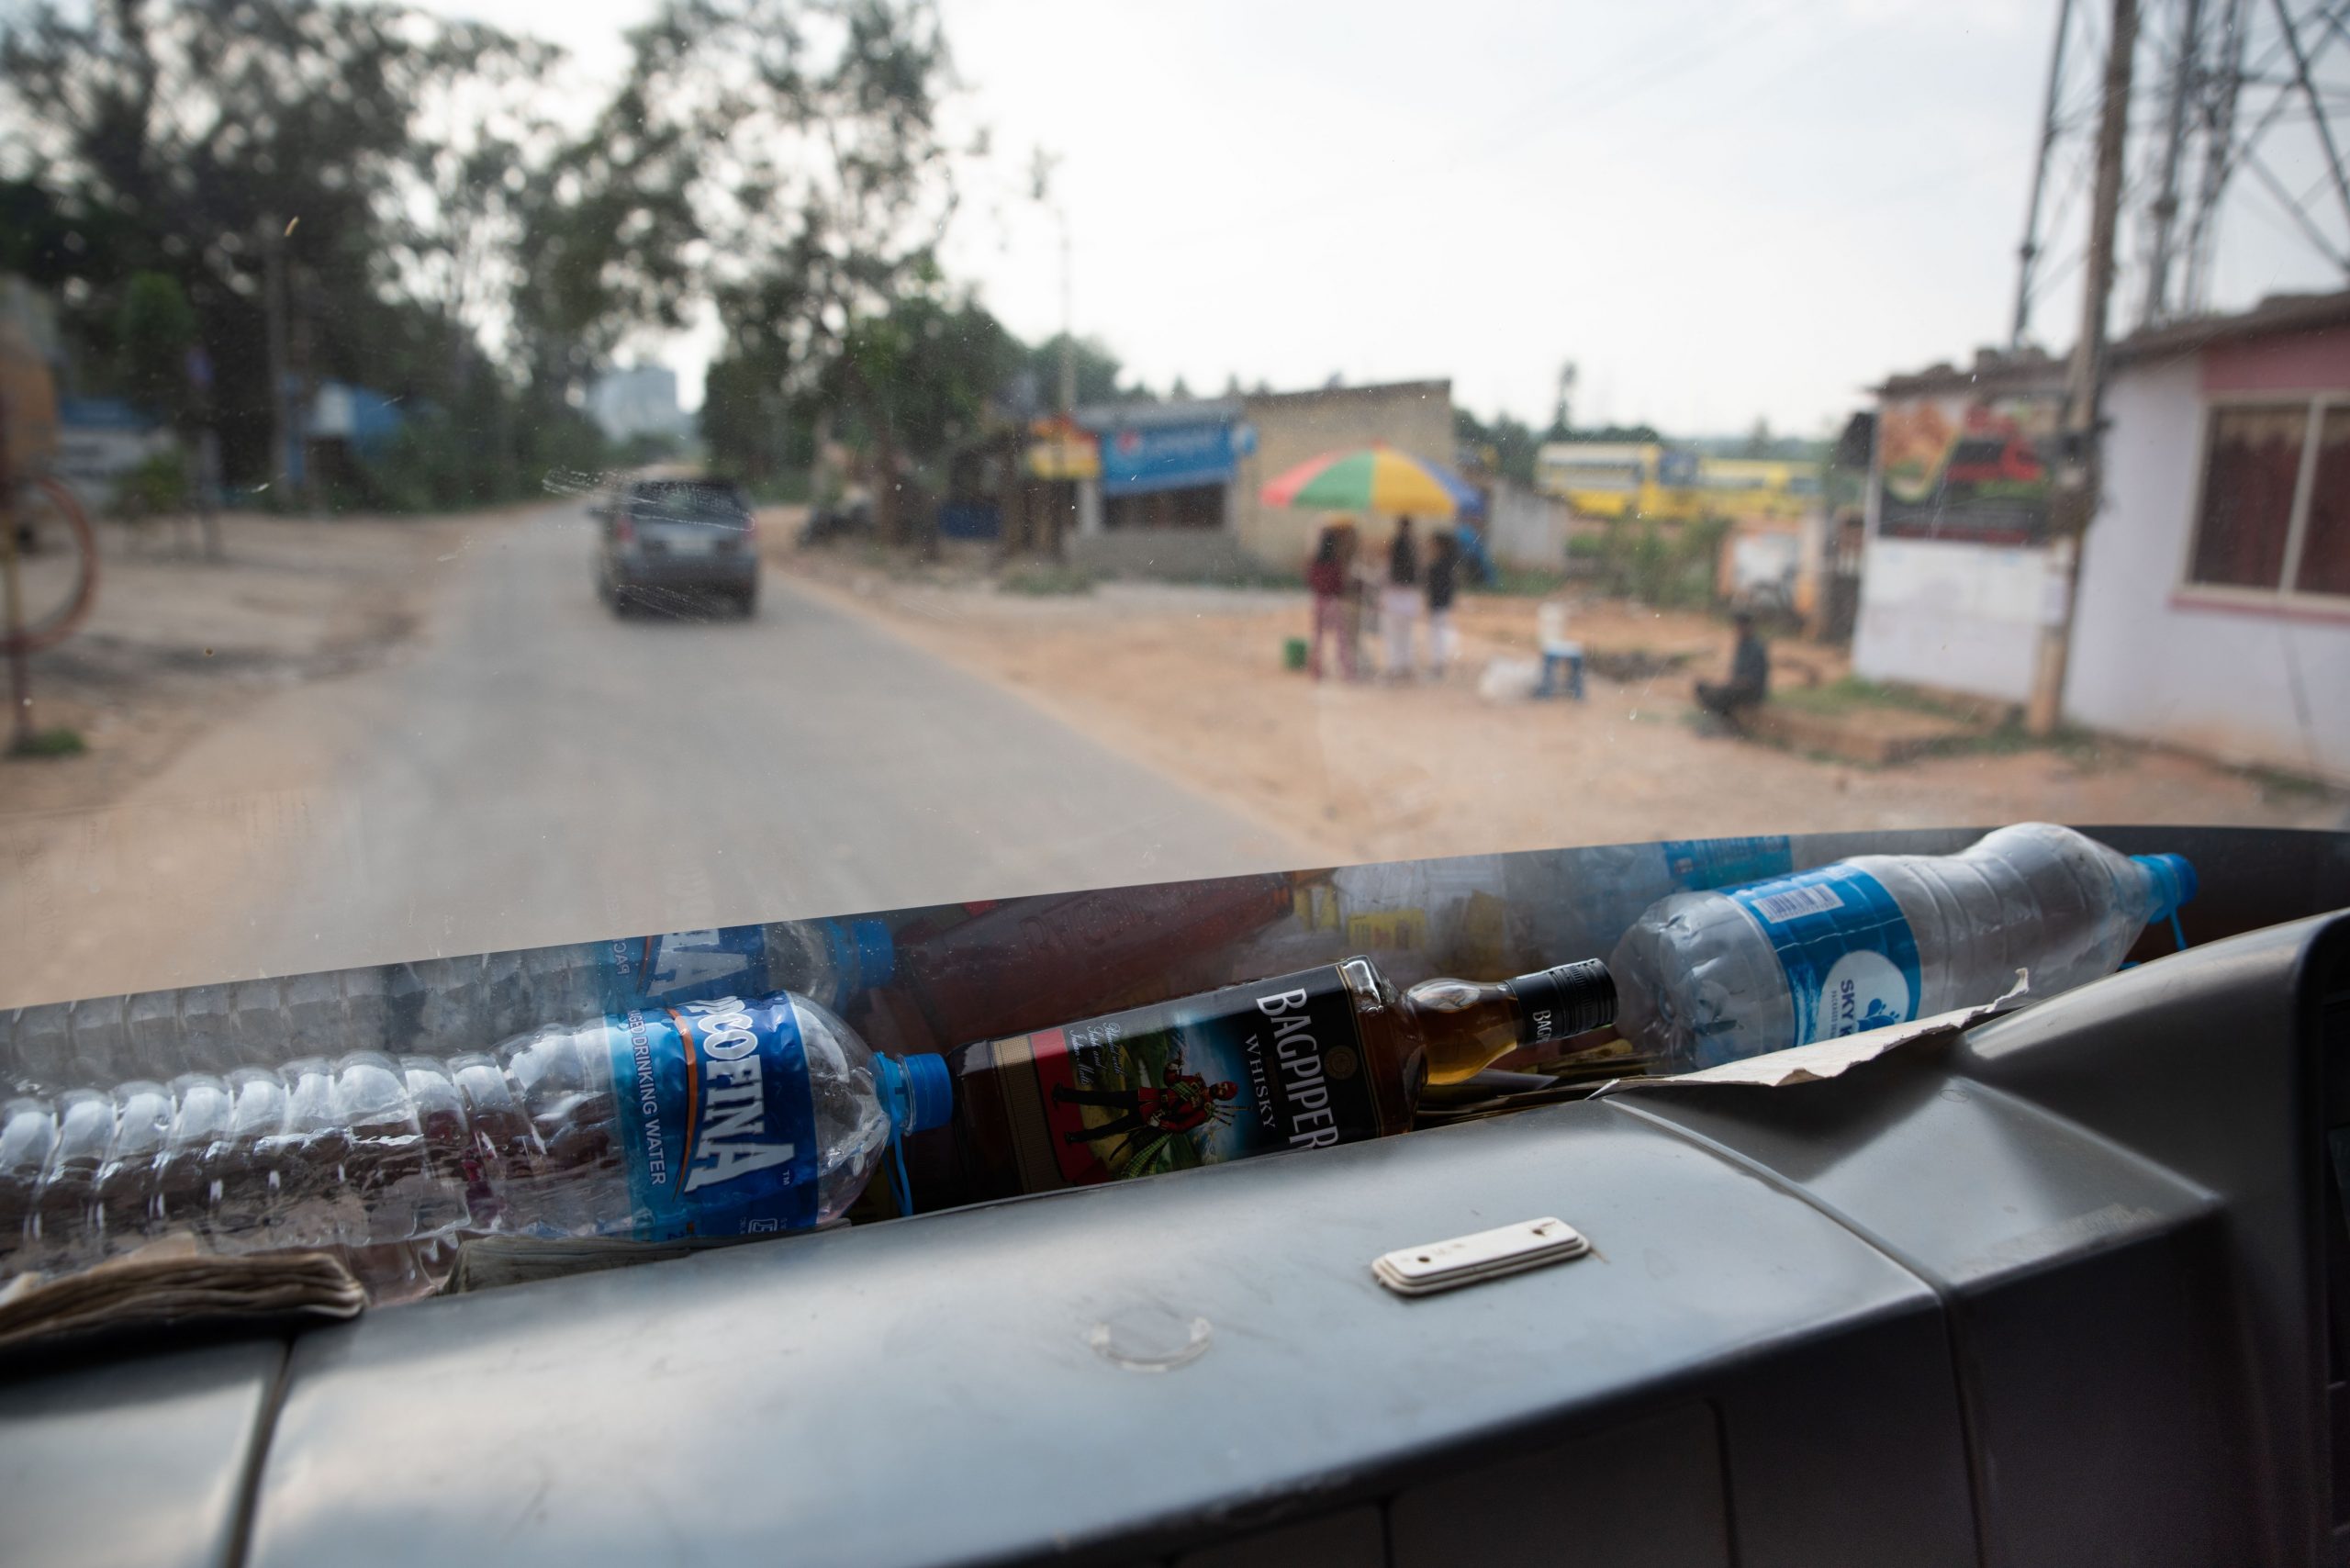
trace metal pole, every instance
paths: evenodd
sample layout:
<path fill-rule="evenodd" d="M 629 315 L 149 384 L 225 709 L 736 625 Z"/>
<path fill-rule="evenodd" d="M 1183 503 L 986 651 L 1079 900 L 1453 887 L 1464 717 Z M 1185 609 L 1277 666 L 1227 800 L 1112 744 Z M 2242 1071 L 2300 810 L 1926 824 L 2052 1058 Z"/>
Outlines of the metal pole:
<path fill-rule="evenodd" d="M 2310 56 L 2301 48 L 2294 21 L 2282 0 L 2274 0 L 2274 6 L 2284 42 L 2294 62 L 2297 78 L 2311 111 L 2313 129 L 2323 150 L 2332 181 L 2344 205 L 2345 216 L 2350 216 L 2350 175 L 2345 175 L 2343 161 L 2329 123 L 2326 106 L 2312 79 Z"/>
<path fill-rule="evenodd" d="M 5 593 L 5 633 L 8 645 L 12 715 L 10 749 L 20 754 L 30 750 L 33 744 L 32 701 L 29 689 L 29 656 L 25 643 L 25 629 L 18 557 L 17 519 L 14 503 L 14 487 L 6 471 L 5 462 L 0 462 L 0 593 Z"/>
<path fill-rule="evenodd" d="M 1060 230 L 1062 341 L 1059 370 L 1058 409 L 1065 419 L 1073 415 L 1076 393 L 1076 347 L 1073 333 L 1073 303 L 1070 236 L 1066 210 L 1057 208 Z"/>
<path fill-rule="evenodd" d="M 2064 442 L 2051 498 L 2048 597 L 2026 722 L 2031 734 L 2044 736 L 2053 732 L 2061 720 L 2081 545 L 2098 506 L 2101 484 L 2100 410 L 2107 356 L 2106 330 L 2113 276 L 2115 236 L 2121 188 L 2138 17 L 2136 0 L 2115 0 L 2103 85 L 2081 320 L 2068 371 Z"/>
<path fill-rule="evenodd" d="M 287 327 L 283 230 L 273 216 L 262 217 L 260 239 L 264 257 L 264 294 L 265 336 L 273 442 L 271 471 L 283 505 L 290 500 L 293 485 L 292 431 L 286 391 L 290 355 Z"/>
<path fill-rule="evenodd" d="M 1081 481 L 1074 477 L 1070 441 L 1076 395 L 1076 345 L 1073 331 L 1073 305 L 1070 233 L 1066 209 L 1057 205 L 1055 209 L 1060 230 L 1062 329 L 1056 445 L 1058 464 L 1056 484 L 1065 484 L 1071 498 L 1069 510 L 1074 511 Z M 1046 543 L 1053 559 L 1059 560 L 1064 553 L 1064 519 L 1062 508 L 1055 504 Z"/>
<path fill-rule="evenodd" d="M 2152 231 L 2147 279 L 2139 320 L 2142 327 L 2152 327 L 2166 318 L 2172 258 L 2173 228 L 2178 209 L 2179 174 L 2188 127 L 2187 107 L 2199 72 L 2201 43 L 2201 0 L 2184 0 L 2183 17 L 2174 43 L 2165 138 L 2158 190 L 2149 208 Z"/>
<path fill-rule="evenodd" d="M 9 456 L 9 411 L 4 392 L 0 392 L 0 633 L 6 637 L 11 694 L 10 751 L 21 753 L 31 749 L 33 732 L 28 661 L 18 566 L 18 521 L 15 503 L 17 484 Z"/>
<path fill-rule="evenodd" d="M 2212 56 L 2214 63 L 2203 108 L 2203 163 L 2186 243 L 2186 268 L 2179 297 L 2180 316 L 2199 314 L 2207 305 L 2217 216 L 2234 159 L 2234 121 L 2245 51 L 2244 0 L 2225 0 Z"/>
<path fill-rule="evenodd" d="M 2056 117 L 2065 46 L 2070 26 L 2073 0 L 2060 0 L 2043 104 L 2042 131 L 2028 205 L 2026 229 L 2020 250 L 2020 275 L 2011 336 L 2011 347 L 2021 348 L 2028 329 L 2034 274 L 2038 253 L 2039 229 L 2048 167 L 2057 135 Z"/>

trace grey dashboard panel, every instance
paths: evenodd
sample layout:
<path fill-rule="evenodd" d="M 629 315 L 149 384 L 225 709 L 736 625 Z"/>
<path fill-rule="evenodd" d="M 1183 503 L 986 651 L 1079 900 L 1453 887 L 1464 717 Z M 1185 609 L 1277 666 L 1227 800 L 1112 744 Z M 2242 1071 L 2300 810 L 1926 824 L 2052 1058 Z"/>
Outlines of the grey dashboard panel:
<path fill-rule="evenodd" d="M 285 1345 L 271 1338 L 76 1367 L 0 1383 L 0 1560 L 60 1568 L 208 1568 L 231 1562 L 247 1475 L 259 1452 L 268 1409 L 285 1359 Z"/>
<path fill-rule="evenodd" d="M 2324 1194 L 2342 1172 L 2328 1170 L 2325 1128 L 2350 1125 L 2350 1036 L 2343 1005 L 2350 997 L 2350 914 L 2336 914 L 2264 930 L 2150 964 L 1975 1031 L 1953 1053 L 1956 1070 L 2029 1100 L 2218 1195 L 2225 1204 L 2226 1259 L 2204 1277 L 2228 1293 L 2231 1316 L 2224 1374 L 2244 1407 L 2230 1428 L 2247 1484 L 2240 1506 L 2263 1531 L 2255 1561 L 2305 1562 L 2326 1542 L 2350 1497 L 2329 1485 L 2329 1450 L 2338 1460 L 2344 1433 L 2329 1434 L 2324 1393 L 2344 1369 L 2328 1364 L 2326 1259 L 2343 1260 L 2350 1236 L 2325 1222 Z"/>
<path fill-rule="evenodd" d="M 1876 1062 L 1863 1074 L 1789 1092 L 1658 1087 L 1606 1102 L 1785 1182 L 1930 1282 L 1948 1304 L 1988 1562 L 2019 1563 L 2114 1559 L 2145 1563 L 2307 1561 L 2325 1533 L 2314 1462 L 2325 1450 L 2316 1332 L 2316 1051 L 2296 1009 L 2297 969 L 2328 924 L 2313 920 L 2166 958 L 1975 1030 L 1952 1050 Z"/>
<path fill-rule="evenodd" d="M 488 1551 L 503 1563 L 727 1562 L 781 1554 L 798 1562 L 931 1563 L 1094 1553 L 1121 1562 L 1371 1505 L 1430 1518 L 1423 1491 L 1585 1439 L 1664 1453 L 1663 1468 L 1641 1467 L 1660 1509 L 1718 1511 L 1747 1564 L 1884 1560 L 1926 1564 L 1975 1561 L 1952 1373 L 1935 1297 L 1917 1278 L 1813 1207 L 1682 1139 L 1596 1105 L 1572 1105 L 1303 1158 L 1251 1162 L 421 1305 L 304 1337 L 258 1494 L 252 1557 L 264 1565 L 440 1561 Z M 1552 1213 L 1586 1230 L 1595 1252 L 1580 1260 L 1437 1297 L 1405 1301 L 1375 1285 L 1367 1264 L 1388 1249 Z M 1720 1440 L 1658 1439 L 1641 1422 L 1662 1408 L 1695 1409 Z M 1861 1379 L 1866 1398 L 1822 1395 L 1839 1375 Z M 1571 1465 L 1556 1492 L 1600 1495 Z"/>

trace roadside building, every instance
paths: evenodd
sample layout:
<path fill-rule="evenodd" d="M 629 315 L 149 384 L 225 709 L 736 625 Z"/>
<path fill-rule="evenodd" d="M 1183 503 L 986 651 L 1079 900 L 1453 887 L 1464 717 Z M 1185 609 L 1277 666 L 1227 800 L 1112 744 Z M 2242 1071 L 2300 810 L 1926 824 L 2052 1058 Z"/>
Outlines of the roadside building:
<path fill-rule="evenodd" d="M 1258 498 L 1262 486 L 1318 454 L 1382 445 L 1437 463 L 1450 464 L 1455 447 L 1454 415 L 1449 378 L 1253 395 L 1243 400 L 1246 416 L 1257 432 L 1255 453 L 1239 464 L 1235 530 L 1241 548 L 1259 567 L 1285 573 L 1302 571 L 1326 518 L 1319 512 L 1266 506 Z M 1393 518 L 1364 519 L 1368 544 L 1383 541 L 1393 527 Z"/>
<path fill-rule="evenodd" d="M 1485 484 L 1486 510 L 1480 525 L 1484 549 L 1494 561 L 1503 566 L 1554 574 L 1568 568 L 1569 539 L 1579 533 L 1595 534 L 1601 525 L 1579 516 L 1561 499 L 1497 476 Z"/>
<path fill-rule="evenodd" d="M 1096 474 L 1078 482 L 1076 538 L 1069 542 L 1070 558 L 1080 566 L 1117 573 L 1188 577 L 1229 573 L 1238 565 L 1235 483 L 1239 459 L 1253 447 L 1254 432 L 1237 398 L 1106 405 L 1078 409 L 1076 422 L 1096 442 Z"/>
<path fill-rule="evenodd" d="M 54 448 L 49 470 L 72 486 L 83 506 L 95 514 L 112 510 L 125 480 L 144 465 L 178 450 L 171 431 L 153 417 L 122 398 L 66 397 L 57 399 Z"/>
<path fill-rule="evenodd" d="M 1207 577 L 1259 571 L 1301 571 L 1324 517 L 1320 513 L 1264 506 L 1257 497 L 1261 485 L 1314 455 L 1380 443 L 1442 462 L 1452 454 L 1452 413 L 1448 380 L 1232 398 L 1098 406 L 1077 410 L 1077 423 L 1097 442 L 1099 475 L 1077 482 L 1075 534 L 1066 542 L 1071 561 L 1100 571 L 1171 577 Z M 1371 520 L 1382 532 L 1393 520 Z"/>
<path fill-rule="evenodd" d="M 2083 546 L 2063 712 L 2091 728 L 2188 747 L 2218 757 L 2350 781 L 2350 293 L 2271 299 L 2251 311 L 2143 332 L 2114 346 L 2107 394 L 2104 498 Z M 1856 673 L 2022 703 L 2029 696 L 2040 632 L 2062 583 L 2051 567 L 2048 500 L 2062 410 L 2063 362 L 2044 355 L 1984 354 L 1967 370 L 1942 364 L 1880 386 L 1854 653 Z"/>
<path fill-rule="evenodd" d="M 587 390 L 586 409 L 610 441 L 624 442 L 639 437 L 680 438 L 688 432 L 689 421 L 680 407 L 677 374 L 662 364 L 643 364 L 610 372 L 597 378 Z"/>

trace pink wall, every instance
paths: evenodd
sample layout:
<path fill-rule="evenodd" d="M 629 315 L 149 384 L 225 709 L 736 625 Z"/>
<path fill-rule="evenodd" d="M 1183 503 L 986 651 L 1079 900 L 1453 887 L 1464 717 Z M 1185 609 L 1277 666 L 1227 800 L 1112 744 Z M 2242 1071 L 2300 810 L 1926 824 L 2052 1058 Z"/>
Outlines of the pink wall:
<path fill-rule="evenodd" d="M 2201 384 L 2205 394 L 2350 390 L 2350 328 L 2313 332 L 2291 333 L 2213 346 L 2203 353 Z"/>

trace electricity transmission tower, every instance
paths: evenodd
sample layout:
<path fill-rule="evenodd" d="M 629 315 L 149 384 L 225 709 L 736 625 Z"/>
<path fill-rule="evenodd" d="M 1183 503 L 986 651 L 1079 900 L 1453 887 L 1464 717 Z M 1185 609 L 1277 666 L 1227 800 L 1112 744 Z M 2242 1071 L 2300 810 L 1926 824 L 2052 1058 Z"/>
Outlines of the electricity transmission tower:
<path fill-rule="evenodd" d="M 2121 221 L 2121 315 L 2124 330 L 2200 316 L 2213 309 L 2215 261 L 2223 228 L 2244 219 L 2261 223 L 2317 257 L 2350 286 L 2350 0 L 2141 0 Z M 2092 0 L 2060 0 L 2022 243 L 2011 341 L 2019 348 L 2031 338 L 2035 307 L 2081 264 L 2086 248 L 2087 193 L 2106 49 L 2104 8 Z"/>

